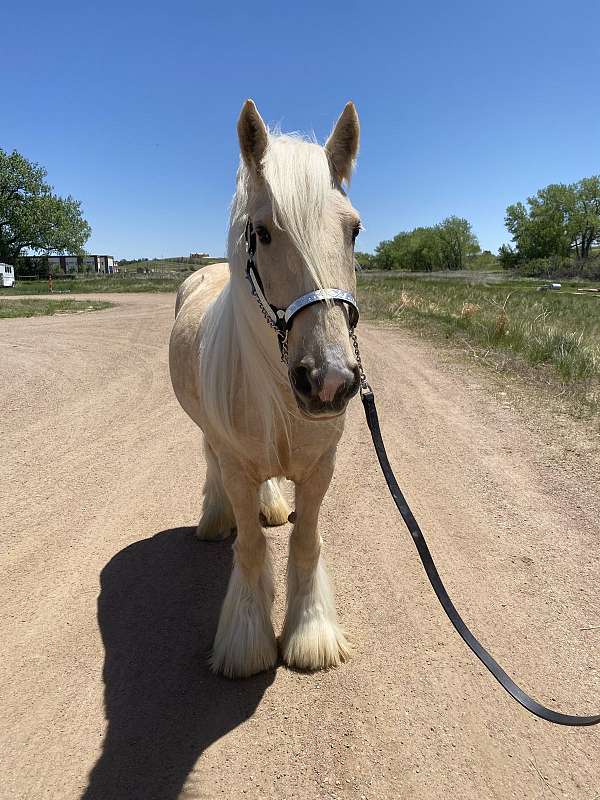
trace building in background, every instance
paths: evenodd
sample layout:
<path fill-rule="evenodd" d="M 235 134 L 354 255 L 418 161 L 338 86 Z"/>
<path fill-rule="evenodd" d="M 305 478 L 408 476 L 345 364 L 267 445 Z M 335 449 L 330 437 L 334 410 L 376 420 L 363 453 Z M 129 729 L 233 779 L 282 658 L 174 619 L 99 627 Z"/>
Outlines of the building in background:
<path fill-rule="evenodd" d="M 64 272 L 68 274 L 80 271 L 101 274 L 113 274 L 115 265 L 113 256 L 105 255 L 88 255 L 84 256 L 48 256 L 49 271 L 52 273 Z"/>
<path fill-rule="evenodd" d="M 111 274 L 116 271 L 116 267 L 114 257 L 109 255 L 94 255 L 81 256 L 69 255 L 39 257 L 41 256 L 21 256 L 19 260 L 25 268 L 29 265 L 35 268 L 40 262 L 41 258 L 47 258 L 49 273 L 57 275 L 61 273 L 70 274 L 78 272 L 86 272 L 98 274 Z"/>

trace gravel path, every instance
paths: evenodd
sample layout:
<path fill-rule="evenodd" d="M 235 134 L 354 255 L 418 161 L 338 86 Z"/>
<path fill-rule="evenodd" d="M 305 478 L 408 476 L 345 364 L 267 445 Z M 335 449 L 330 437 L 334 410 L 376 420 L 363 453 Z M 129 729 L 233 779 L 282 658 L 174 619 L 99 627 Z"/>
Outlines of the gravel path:
<path fill-rule="evenodd" d="M 203 463 L 198 431 L 177 405 L 168 378 L 167 347 L 175 300 L 173 295 L 101 295 L 117 306 L 94 314 L 1 321 L 0 358 L 2 492 L 0 496 L 2 773 L 1 799 L 157 800 L 231 798 L 414 800 L 549 798 L 592 800 L 600 795 L 600 730 L 564 730 L 529 716 L 510 700 L 459 640 L 439 608 L 378 471 L 359 402 L 353 402 L 332 485 L 324 504 L 321 526 L 341 618 L 355 645 L 350 663 L 329 673 L 301 674 L 284 668 L 235 683 L 210 675 L 205 662 L 231 565 L 230 542 L 200 543 L 191 537 L 199 512 Z M 599 470 L 598 442 L 523 416 L 490 386 L 486 374 L 408 334 L 363 326 L 360 337 L 390 456 L 458 608 L 504 666 L 541 700 L 569 712 L 592 713 L 600 710 Z M 278 577 L 276 629 L 282 624 L 287 527 L 269 531 Z"/>

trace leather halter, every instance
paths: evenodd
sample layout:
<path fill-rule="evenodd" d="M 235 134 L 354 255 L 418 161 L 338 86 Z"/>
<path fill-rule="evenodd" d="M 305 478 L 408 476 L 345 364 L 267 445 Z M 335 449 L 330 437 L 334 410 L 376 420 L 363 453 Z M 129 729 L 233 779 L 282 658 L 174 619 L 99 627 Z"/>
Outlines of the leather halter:
<path fill-rule="evenodd" d="M 245 229 L 245 237 L 247 254 L 246 277 L 269 325 L 276 331 L 283 360 L 287 360 L 285 344 L 295 316 L 304 308 L 317 303 L 332 301 L 345 305 L 348 313 L 350 331 L 354 330 L 359 320 L 359 311 L 356 299 L 351 292 L 337 288 L 313 290 L 297 298 L 285 308 L 280 308 L 268 302 L 264 292 L 264 287 L 258 271 L 255 259 L 256 249 L 256 233 L 249 217 Z"/>

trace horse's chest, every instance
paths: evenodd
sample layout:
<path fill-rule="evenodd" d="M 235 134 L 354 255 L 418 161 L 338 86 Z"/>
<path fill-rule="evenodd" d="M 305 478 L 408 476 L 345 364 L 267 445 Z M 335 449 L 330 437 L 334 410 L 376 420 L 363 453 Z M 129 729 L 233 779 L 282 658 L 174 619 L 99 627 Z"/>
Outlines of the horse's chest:
<path fill-rule="evenodd" d="M 295 482 L 303 481 L 309 476 L 324 456 L 337 446 L 343 430 L 343 423 L 338 420 L 331 422 L 307 422 L 301 421 L 293 423 L 287 431 L 278 430 L 274 442 L 274 446 L 257 449 L 249 444 L 247 452 L 255 454 L 257 472 L 261 480 L 282 475 Z"/>

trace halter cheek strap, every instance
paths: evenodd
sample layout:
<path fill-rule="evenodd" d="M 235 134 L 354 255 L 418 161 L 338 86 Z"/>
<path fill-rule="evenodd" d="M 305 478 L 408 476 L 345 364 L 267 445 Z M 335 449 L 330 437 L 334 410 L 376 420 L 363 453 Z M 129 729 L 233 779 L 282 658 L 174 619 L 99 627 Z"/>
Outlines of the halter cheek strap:
<path fill-rule="evenodd" d="M 351 292 L 337 288 L 316 290 L 306 293 L 295 300 L 286 308 L 280 308 L 269 303 L 264 292 L 264 287 L 256 266 L 255 258 L 256 248 L 256 234 L 249 218 L 245 230 L 247 254 L 246 276 L 250 284 L 252 293 L 255 297 L 267 322 L 277 333 L 283 361 L 287 364 L 287 336 L 295 316 L 304 308 L 317 303 L 331 301 L 344 304 L 348 312 L 350 331 L 354 330 L 359 320 L 359 310 L 355 297 Z"/>

